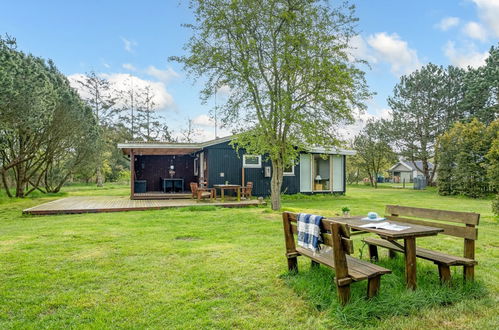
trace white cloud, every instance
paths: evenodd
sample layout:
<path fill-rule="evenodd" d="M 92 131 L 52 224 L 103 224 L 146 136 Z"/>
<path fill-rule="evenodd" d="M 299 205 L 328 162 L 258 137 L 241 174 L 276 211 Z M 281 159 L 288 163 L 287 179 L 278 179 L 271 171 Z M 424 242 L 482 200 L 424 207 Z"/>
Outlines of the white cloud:
<path fill-rule="evenodd" d="M 196 118 L 201 117 L 207 115 L 201 115 L 193 119 L 194 128 L 196 132 L 193 138 L 194 142 L 202 142 L 211 140 L 215 138 L 215 132 L 214 125 L 210 127 L 201 125 L 195 123 Z M 187 125 L 186 121 L 183 125 L 177 126 L 172 134 L 172 136 L 180 141 L 182 141 L 184 137 L 182 134 L 182 131 Z M 217 127 L 217 137 L 219 138 L 228 136 L 233 134 L 229 129 L 221 127 Z"/>
<path fill-rule="evenodd" d="M 468 37 L 482 41 L 486 41 L 487 39 L 487 32 L 485 28 L 480 23 L 474 22 L 469 22 L 463 27 L 463 31 Z"/>
<path fill-rule="evenodd" d="M 478 15 L 481 19 L 483 21 L 496 37 L 499 37 L 499 0 L 472 0 L 476 5 L 478 9 Z"/>
<path fill-rule="evenodd" d="M 131 71 L 137 71 L 137 68 L 133 65 L 129 63 L 125 63 L 121 66 L 125 69 Z"/>
<path fill-rule="evenodd" d="M 136 41 L 127 39 L 128 38 L 121 37 L 122 42 L 123 40 L 124 48 L 125 50 L 130 53 L 134 53 L 134 46 L 135 48 L 138 44 Z"/>
<path fill-rule="evenodd" d="M 416 51 L 413 49 L 409 48 L 408 43 L 400 38 L 396 33 L 388 34 L 382 31 L 381 33 L 377 33 L 368 37 L 367 42 L 376 52 L 376 56 L 378 60 L 390 63 L 392 73 L 396 75 L 401 75 L 410 73 L 419 68 L 421 64 Z"/>
<path fill-rule="evenodd" d="M 88 99 L 91 95 L 84 89 L 83 89 L 79 82 L 84 81 L 86 76 L 85 75 L 80 73 L 76 73 L 68 76 L 67 77 L 71 86 L 72 87 L 77 90 L 80 96 L 84 99 Z"/>
<path fill-rule="evenodd" d="M 128 74 L 121 73 L 107 74 L 102 73 L 100 76 L 108 80 L 114 89 L 120 91 L 131 89 L 132 82 L 135 89 L 143 89 L 149 85 L 154 95 L 153 100 L 159 110 L 170 108 L 174 106 L 174 100 L 172 95 L 168 92 L 164 83 L 141 79 L 141 78 Z M 85 75 L 80 73 L 67 76 L 71 84 L 80 94 L 84 99 L 89 97 L 81 87 L 78 81 L 84 79 Z"/>
<path fill-rule="evenodd" d="M 102 65 L 107 69 L 111 68 L 111 65 L 104 60 L 101 60 Z"/>
<path fill-rule="evenodd" d="M 205 114 L 203 114 L 198 116 L 193 119 L 193 124 L 201 126 L 210 127 L 214 127 L 215 125 L 215 121 L 207 115 Z"/>
<path fill-rule="evenodd" d="M 143 72 L 163 82 L 168 82 L 172 79 L 174 78 L 178 78 L 180 75 L 170 67 L 169 67 L 164 70 L 159 69 L 154 66 L 150 66 Z"/>
<path fill-rule="evenodd" d="M 444 19 L 443 17 L 439 23 L 435 25 L 436 27 L 443 31 L 446 31 L 460 24 L 460 19 L 457 17 L 445 17 Z"/>
<path fill-rule="evenodd" d="M 476 51 L 474 44 L 470 44 L 465 48 L 457 49 L 454 42 L 448 41 L 444 47 L 444 53 L 449 59 L 453 65 L 463 68 L 467 68 L 469 66 L 476 68 L 485 64 L 485 60 L 488 56 L 488 52 L 480 52 Z"/>
<path fill-rule="evenodd" d="M 349 44 L 350 52 L 350 61 L 359 60 L 364 60 L 370 63 L 377 63 L 378 61 L 376 57 L 372 54 L 372 50 L 361 35 L 357 35 L 350 39 Z"/>
<path fill-rule="evenodd" d="M 224 97 L 229 97 L 232 91 L 229 85 L 223 85 L 217 89 L 217 95 Z"/>
<path fill-rule="evenodd" d="M 374 113 L 364 112 L 359 112 L 354 115 L 356 121 L 352 124 L 343 126 L 338 128 L 338 133 L 340 138 L 348 140 L 353 138 L 361 132 L 369 120 L 375 120 L 384 119 L 388 120 L 392 118 L 392 110 L 388 108 L 376 109 Z"/>

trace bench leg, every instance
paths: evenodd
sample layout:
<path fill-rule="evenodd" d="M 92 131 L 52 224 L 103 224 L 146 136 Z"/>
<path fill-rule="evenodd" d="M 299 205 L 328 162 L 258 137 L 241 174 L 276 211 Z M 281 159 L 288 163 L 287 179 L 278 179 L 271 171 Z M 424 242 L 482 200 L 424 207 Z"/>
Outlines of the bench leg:
<path fill-rule="evenodd" d="M 372 298 L 378 294 L 379 292 L 380 286 L 380 282 L 381 276 L 378 275 L 378 276 L 373 277 L 368 279 L 367 296 L 368 298 Z"/>
<path fill-rule="evenodd" d="M 288 257 L 288 270 L 291 272 L 298 272 L 298 266 L 297 257 Z"/>
<path fill-rule="evenodd" d="M 396 252 L 393 250 L 389 249 L 388 252 L 388 256 L 390 259 L 394 259 L 396 256 Z"/>
<path fill-rule="evenodd" d="M 474 266 L 464 266 L 463 274 L 464 276 L 464 280 L 467 281 L 473 281 L 474 279 Z"/>
<path fill-rule="evenodd" d="M 318 268 L 320 267 L 320 263 L 317 262 L 313 260 L 311 260 L 311 268 Z"/>
<path fill-rule="evenodd" d="M 378 255 L 378 251 L 377 246 L 373 245 L 368 245 L 369 250 L 369 254 L 370 260 L 374 261 L 378 261 L 379 259 Z"/>
<path fill-rule="evenodd" d="M 350 284 L 346 284 L 348 285 L 338 286 L 337 285 L 338 297 L 339 298 L 341 305 L 343 305 L 343 306 L 347 304 L 350 298 Z"/>
<path fill-rule="evenodd" d="M 440 280 L 442 284 L 450 284 L 451 279 L 451 275 L 450 268 L 448 265 L 438 264 L 438 268 L 439 272 Z"/>

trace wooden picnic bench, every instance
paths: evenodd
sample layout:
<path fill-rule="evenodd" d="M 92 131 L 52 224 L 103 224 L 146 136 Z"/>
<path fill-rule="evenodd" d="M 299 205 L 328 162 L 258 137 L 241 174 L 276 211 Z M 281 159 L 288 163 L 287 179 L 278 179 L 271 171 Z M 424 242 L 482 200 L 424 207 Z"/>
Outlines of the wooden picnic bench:
<path fill-rule="evenodd" d="M 443 229 L 442 234 L 462 238 L 464 238 L 464 256 L 460 257 L 437 251 L 418 247 L 416 249 L 416 256 L 420 258 L 432 261 L 438 265 L 440 280 L 444 283 L 450 282 L 451 277 L 450 266 L 464 266 L 464 280 L 473 280 L 474 276 L 474 266 L 478 263 L 475 259 L 475 241 L 477 240 L 478 230 L 476 227 L 479 223 L 480 214 L 468 212 L 461 212 L 440 210 L 391 205 L 386 205 L 386 218 L 390 220 L 411 224 L 435 227 Z M 369 252 L 372 259 L 378 259 L 377 247 L 387 248 L 391 252 L 390 256 L 393 256 L 393 252 L 405 252 L 396 242 L 391 242 L 384 239 L 366 238 L 362 240 L 369 245 Z M 464 224 L 465 226 L 452 225 L 445 222 L 450 222 Z M 443 223 L 434 221 L 444 221 Z"/>
<path fill-rule="evenodd" d="M 335 281 L 337 288 L 338 296 L 342 305 L 347 303 L 350 297 L 350 284 L 357 281 L 368 280 L 367 297 L 371 298 L 378 294 L 380 286 L 380 280 L 382 275 L 391 273 L 391 270 L 382 267 L 356 258 L 351 256 L 353 252 L 353 242 L 350 238 L 350 231 L 349 226 L 331 219 L 323 218 L 321 226 L 323 245 L 327 246 L 315 253 L 311 250 L 296 246 L 294 235 L 297 235 L 297 214 L 289 212 L 283 212 L 283 221 L 286 250 L 286 255 L 288 262 L 288 269 L 291 271 L 298 271 L 297 256 L 306 256 L 312 260 L 312 266 L 315 267 L 322 264 L 335 270 Z"/>

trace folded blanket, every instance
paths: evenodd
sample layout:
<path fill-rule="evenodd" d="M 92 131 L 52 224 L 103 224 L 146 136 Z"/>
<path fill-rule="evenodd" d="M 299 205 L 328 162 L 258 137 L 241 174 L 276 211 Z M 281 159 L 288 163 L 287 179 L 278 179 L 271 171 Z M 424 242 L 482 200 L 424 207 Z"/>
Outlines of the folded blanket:
<path fill-rule="evenodd" d="M 323 218 L 322 216 L 302 213 L 299 213 L 298 216 L 298 245 L 305 248 L 315 251 L 319 250 L 319 244 L 322 240 L 320 229 L 320 225 Z"/>

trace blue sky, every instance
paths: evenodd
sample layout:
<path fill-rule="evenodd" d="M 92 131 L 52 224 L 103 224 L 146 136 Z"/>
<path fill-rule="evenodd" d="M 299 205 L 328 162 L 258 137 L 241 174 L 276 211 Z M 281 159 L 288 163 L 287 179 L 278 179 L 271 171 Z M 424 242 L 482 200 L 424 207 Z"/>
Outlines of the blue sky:
<path fill-rule="evenodd" d="M 207 117 L 211 104 L 202 105 L 199 99 L 199 86 L 193 85 L 179 65 L 166 61 L 169 56 L 182 54 L 184 45 L 191 33 L 180 25 L 191 22 L 193 18 L 186 1 L 173 0 L 155 1 L 149 0 L 139 1 L 9 1 L 3 0 L 0 13 L 0 33 L 7 33 L 17 38 L 20 49 L 45 58 L 52 58 L 63 73 L 73 78 L 91 70 L 101 73 L 119 85 L 132 75 L 136 85 L 152 83 L 162 108 L 160 111 L 171 128 L 178 132 L 188 118 L 194 119 L 202 133 L 201 139 L 212 138 L 214 129 Z M 429 62 L 443 65 L 476 66 L 484 62 L 488 49 L 499 42 L 499 0 L 447 0 L 431 1 L 364 0 L 352 2 L 357 6 L 359 36 L 354 41 L 355 55 L 371 62 L 371 69 L 365 68 L 369 87 L 378 94 L 368 102 L 368 113 L 360 118 L 365 119 L 370 116 L 386 116 L 389 112 L 386 99 L 401 76 Z M 353 132 L 358 126 L 348 129 Z"/>

